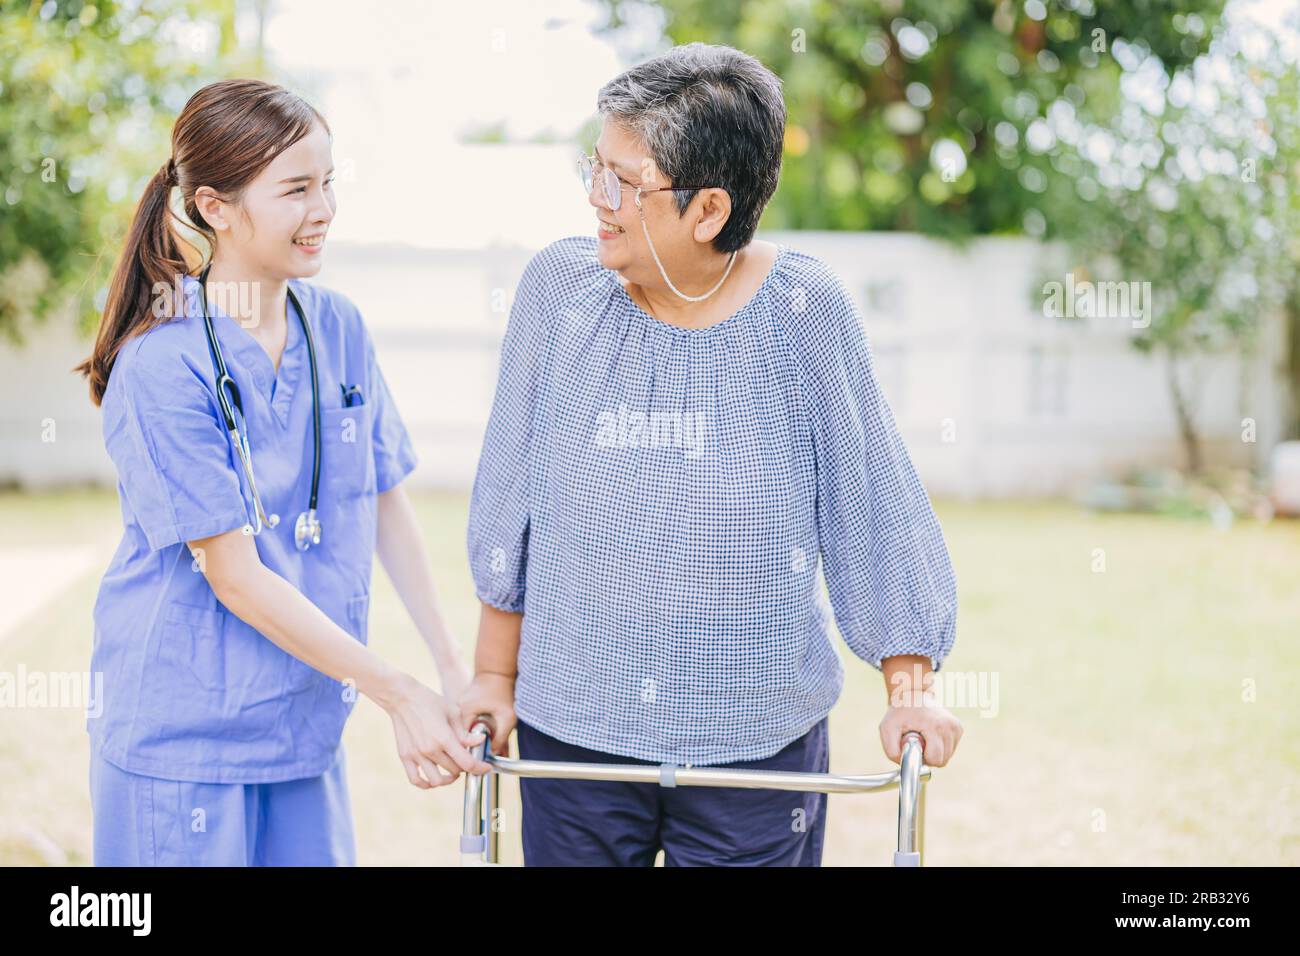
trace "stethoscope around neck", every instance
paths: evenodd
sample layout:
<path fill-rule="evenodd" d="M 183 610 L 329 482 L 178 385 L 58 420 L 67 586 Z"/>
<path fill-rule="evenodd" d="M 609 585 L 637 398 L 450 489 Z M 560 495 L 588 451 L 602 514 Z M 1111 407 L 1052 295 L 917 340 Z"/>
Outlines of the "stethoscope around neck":
<path fill-rule="evenodd" d="M 206 332 L 214 367 L 217 397 L 225 425 L 239 457 L 254 503 L 253 521 L 244 526 L 244 534 L 259 535 L 265 526 L 275 528 L 280 520 L 277 514 L 267 514 L 258 491 L 253 472 L 247 430 L 240 431 L 234 411 L 246 420 L 238 386 L 228 372 L 207 306 L 206 295 L 206 282 L 212 263 L 208 262 L 199 276 L 199 289 Z M 320 395 L 314 342 L 305 312 L 292 289 L 286 286 L 288 297 L 299 317 L 307 345 L 311 372 L 313 399 L 313 466 L 309 508 L 300 514 L 295 525 L 294 538 L 298 550 L 304 551 L 321 541 L 322 526 L 317 514 L 321 451 Z"/>

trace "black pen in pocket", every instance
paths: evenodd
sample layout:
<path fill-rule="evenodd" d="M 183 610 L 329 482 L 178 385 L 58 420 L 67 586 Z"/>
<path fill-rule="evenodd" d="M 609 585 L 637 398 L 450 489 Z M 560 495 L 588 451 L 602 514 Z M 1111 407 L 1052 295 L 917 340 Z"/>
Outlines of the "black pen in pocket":
<path fill-rule="evenodd" d="M 355 405 L 363 404 L 364 398 L 359 385 L 355 385 L 349 386 L 340 384 L 343 402 L 343 407 L 352 407 Z"/>

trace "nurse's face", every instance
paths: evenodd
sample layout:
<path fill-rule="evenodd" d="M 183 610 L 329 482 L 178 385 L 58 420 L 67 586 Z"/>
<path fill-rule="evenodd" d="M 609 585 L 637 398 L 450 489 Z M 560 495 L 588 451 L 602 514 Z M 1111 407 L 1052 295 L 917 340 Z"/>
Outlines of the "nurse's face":
<path fill-rule="evenodd" d="M 223 204 L 225 229 L 218 229 L 218 248 L 222 254 L 228 253 L 262 275 L 279 280 L 314 276 L 321 268 L 325 237 L 337 206 L 332 183 L 334 172 L 330 137 L 318 123 L 311 132 L 279 154 L 245 189 L 236 204 Z"/>
<path fill-rule="evenodd" d="M 616 123 L 606 120 L 594 147 L 598 160 L 619 175 L 622 194 L 618 210 L 610 209 L 603 185 L 603 170 L 595 176 L 588 199 L 598 221 L 593 224 L 598 240 L 598 258 L 602 266 L 621 273 L 630 281 L 640 284 L 658 282 L 659 274 L 642 228 L 640 215 L 635 202 L 635 186 L 651 189 L 672 185 L 671 180 L 661 172 L 637 137 Z M 641 194 L 646 228 L 669 276 L 674 274 L 674 265 L 698 255 L 698 246 L 693 235 L 696 217 L 691 212 L 701 198 L 697 195 L 684 216 L 678 216 L 674 192 L 666 190 Z M 623 230 L 611 232 L 605 223 L 612 223 Z"/>

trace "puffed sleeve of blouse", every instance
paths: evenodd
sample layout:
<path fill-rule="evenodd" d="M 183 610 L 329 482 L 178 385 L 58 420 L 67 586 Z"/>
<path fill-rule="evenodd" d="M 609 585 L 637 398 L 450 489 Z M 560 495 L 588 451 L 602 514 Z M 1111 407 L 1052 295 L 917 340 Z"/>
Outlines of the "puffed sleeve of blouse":
<path fill-rule="evenodd" d="M 546 296 L 549 264 L 553 264 L 552 246 L 536 254 L 523 272 L 509 315 L 501 353 L 495 393 L 471 495 L 467 535 L 471 571 L 478 597 L 486 604 L 520 614 L 524 609 L 530 513 L 529 490 L 530 446 L 547 317 Z"/>
<path fill-rule="evenodd" d="M 811 262 L 796 300 L 801 307 L 790 314 L 811 420 L 816 453 L 818 538 L 826 584 L 839 630 L 853 652 L 879 670 L 882 659 L 897 655 L 927 655 L 937 672 L 955 641 L 957 605 L 955 576 L 938 519 L 910 458 L 874 372 L 870 349 L 856 304 L 839 278 L 825 265 L 808 257 Z"/>

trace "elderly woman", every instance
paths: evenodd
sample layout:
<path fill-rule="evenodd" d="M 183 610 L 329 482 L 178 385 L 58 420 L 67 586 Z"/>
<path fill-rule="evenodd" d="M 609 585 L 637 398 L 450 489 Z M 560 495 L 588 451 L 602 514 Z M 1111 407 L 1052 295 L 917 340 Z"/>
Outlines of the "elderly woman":
<path fill-rule="evenodd" d="M 554 241 L 527 264 L 510 314 L 497 389 L 472 495 L 467 543 L 481 609 L 474 681 L 461 700 L 463 717 L 490 714 L 494 752 L 508 756 L 508 734 L 517 726 L 519 755 L 527 759 L 828 771 L 827 716 L 843 689 L 844 670 L 828 635 L 831 614 L 851 651 L 882 672 L 892 695 L 879 731 L 885 751 L 897 763 L 905 731 L 921 732 L 928 765 L 944 766 L 962 733 L 960 723 L 937 703 L 930 682 L 955 641 L 956 583 L 940 528 L 880 391 L 854 303 L 838 278 L 816 257 L 753 237 L 762 212 L 777 186 L 786 120 L 780 81 L 755 59 L 729 47 L 688 44 L 637 66 L 608 83 L 598 95 L 603 130 L 579 169 L 597 220 L 596 235 Z M 666 865 L 820 865 L 827 796 L 770 790 L 671 788 L 647 784 L 521 778 L 525 865 L 651 865 L 662 847 Z M 832 605 L 824 604 L 819 556 Z"/>

